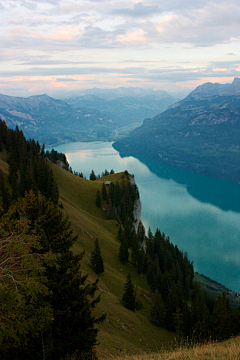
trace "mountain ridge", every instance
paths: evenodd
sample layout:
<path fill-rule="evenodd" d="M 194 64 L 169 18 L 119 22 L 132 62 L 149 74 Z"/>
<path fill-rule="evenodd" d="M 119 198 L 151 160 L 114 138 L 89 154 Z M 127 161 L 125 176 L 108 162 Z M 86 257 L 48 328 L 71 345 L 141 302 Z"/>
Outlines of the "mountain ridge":
<path fill-rule="evenodd" d="M 164 111 L 170 105 L 174 103 L 175 99 L 165 92 L 147 92 L 137 91 L 129 96 L 132 90 L 123 88 L 118 91 L 119 96 L 109 100 L 90 93 L 81 96 L 63 100 L 55 99 L 45 94 L 31 96 L 27 98 L 21 97 L 12 97 L 8 95 L 0 94 L 0 118 L 5 121 L 9 127 L 14 128 L 17 126 L 22 130 L 27 138 L 36 138 L 47 146 L 51 146 L 67 142 L 82 141 L 112 141 L 125 136 L 131 130 L 140 125 L 145 117 L 153 116 L 160 112 Z M 111 91 L 106 90 L 107 98 L 111 95 Z"/>
<path fill-rule="evenodd" d="M 145 119 L 142 126 L 136 129 L 126 138 L 114 143 L 113 147 L 120 152 L 140 156 L 152 160 L 165 163 L 171 166 L 202 174 L 221 178 L 227 180 L 238 182 L 240 181 L 240 144 L 239 140 L 240 136 L 240 83 L 239 79 L 235 79 L 232 84 L 226 86 L 226 91 L 222 92 L 222 86 L 214 85 L 214 91 L 212 91 L 212 85 L 206 84 L 202 85 L 192 92 L 183 100 L 172 106 L 164 112 L 151 119 Z"/>

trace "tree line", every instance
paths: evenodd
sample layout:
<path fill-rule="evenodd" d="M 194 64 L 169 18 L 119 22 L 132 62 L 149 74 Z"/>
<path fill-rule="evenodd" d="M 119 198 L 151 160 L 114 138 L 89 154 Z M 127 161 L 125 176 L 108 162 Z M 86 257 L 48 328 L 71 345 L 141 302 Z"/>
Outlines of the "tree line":
<path fill-rule="evenodd" d="M 58 206 L 58 189 L 44 152 L 44 147 L 33 140 L 26 140 L 21 131 L 8 129 L 5 122 L 0 121 L 0 150 L 7 154 L 9 169 L 9 175 L 0 174 L 0 325 L 0 358 L 4 360 L 47 359 L 51 360 L 82 359 L 96 359 L 95 347 L 98 330 L 95 325 L 102 321 L 106 315 L 95 317 L 93 311 L 100 299 L 96 294 L 98 287 L 98 280 L 92 283 L 87 280 L 87 275 L 82 275 L 80 267 L 81 260 L 85 253 L 74 255 L 71 249 L 77 238 L 71 229 L 71 224 Z"/>
<path fill-rule="evenodd" d="M 188 258 L 187 253 L 182 251 L 170 241 L 169 237 L 157 228 L 154 235 L 149 227 L 147 234 L 141 221 L 136 234 L 133 225 L 133 212 L 134 204 L 139 195 L 137 187 L 124 179 L 121 183 L 113 183 L 108 187 L 103 183 L 101 192 L 97 191 L 96 204 L 102 204 L 107 212 L 108 218 L 117 220 L 119 224 L 118 238 L 119 244 L 119 261 L 124 264 L 129 263 L 134 266 L 136 272 L 145 278 L 151 289 L 152 307 L 151 315 L 153 323 L 157 326 L 163 327 L 170 331 L 176 331 L 178 340 L 186 338 L 196 341 L 207 341 L 211 339 L 223 340 L 240 333 L 240 306 L 234 309 L 225 293 L 216 299 L 201 288 L 200 284 L 194 279 L 194 270 L 193 263 Z M 130 274 L 127 278 L 122 299 L 123 305 L 133 311 L 141 308 Z M 130 177 L 126 171 L 125 176 Z"/>
<path fill-rule="evenodd" d="M 16 130 L 8 129 L 6 123 L 0 119 L 0 151 L 5 150 L 8 156 L 7 161 L 9 166 L 8 177 L 8 181 L 11 187 L 11 194 L 4 185 L 4 177 L 2 173 L 0 175 L 1 188 L 0 189 L 0 195 L 4 203 L 3 206 L 6 211 L 11 201 L 24 196 L 25 192 L 32 189 L 36 194 L 38 190 L 48 199 L 50 199 L 57 205 L 59 194 L 58 187 L 54 179 L 53 174 L 45 158 L 44 145 L 41 147 L 38 141 L 36 143 L 34 139 L 26 140 L 22 132 L 16 126 Z"/>

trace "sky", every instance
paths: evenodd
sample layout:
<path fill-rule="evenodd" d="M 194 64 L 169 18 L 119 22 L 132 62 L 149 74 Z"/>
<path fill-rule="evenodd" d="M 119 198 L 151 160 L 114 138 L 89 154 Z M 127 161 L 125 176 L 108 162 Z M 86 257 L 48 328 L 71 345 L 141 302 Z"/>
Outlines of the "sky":
<path fill-rule="evenodd" d="M 208 82 L 231 83 L 235 77 L 240 76 L 240 0 L 146 0 L 142 1 L 116 0 L 0 0 L 0 93 L 13 96 L 29 96 L 46 93 L 53 96 L 70 91 L 88 89 L 95 87 L 102 88 L 132 87 L 151 88 L 155 90 L 165 90 L 174 95 L 189 92 L 201 84 Z"/>

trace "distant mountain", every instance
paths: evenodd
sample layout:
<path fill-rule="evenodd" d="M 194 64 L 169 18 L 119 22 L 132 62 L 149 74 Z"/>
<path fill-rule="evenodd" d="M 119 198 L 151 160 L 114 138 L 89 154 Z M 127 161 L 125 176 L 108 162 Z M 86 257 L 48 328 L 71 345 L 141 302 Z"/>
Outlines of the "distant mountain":
<path fill-rule="evenodd" d="M 117 92 L 113 93 L 111 99 L 108 99 L 111 95 L 106 89 L 102 94 L 98 91 L 80 96 L 64 99 L 67 103 L 77 108 L 81 107 L 95 109 L 99 111 L 106 116 L 108 116 L 118 128 L 121 127 L 136 123 L 140 125 L 146 117 L 152 117 L 166 110 L 171 105 L 177 101 L 165 91 L 146 92 L 140 92 L 138 88 L 131 92 L 129 90 L 124 93 L 123 88 Z M 116 94 L 123 95 L 116 98 Z M 105 98 L 101 97 L 105 95 Z"/>
<path fill-rule="evenodd" d="M 27 138 L 35 138 L 40 142 L 48 146 L 66 142 L 79 141 L 114 140 L 127 135 L 129 131 L 142 124 L 145 117 L 153 116 L 163 111 L 175 102 L 174 98 L 164 91 L 158 91 L 152 92 L 137 89 L 131 91 L 135 94 L 135 98 L 127 96 L 108 100 L 93 94 L 87 94 L 64 101 L 55 99 L 46 95 L 34 96 L 27 98 L 7 96 L 0 94 L 0 119 L 5 120 L 9 128 L 13 128 L 17 125 Z M 128 88 L 125 93 L 123 88 L 111 92 L 115 94 L 131 93 Z M 104 96 L 110 96 L 111 90 L 102 90 Z M 99 93 L 101 89 L 91 89 Z M 140 94 L 138 98 L 136 94 Z M 119 128 L 123 128 L 120 132 Z"/>
<path fill-rule="evenodd" d="M 235 78 L 232 84 L 215 84 L 207 83 L 198 87 L 183 100 L 173 105 L 166 111 L 152 119 L 145 119 L 143 125 L 132 132 L 129 137 L 117 142 L 113 145 L 118 151 L 131 154 L 164 163 L 172 166 L 190 171 L 233 181 L 240 182 L 240 78 Z"/>
<path fill-rule="evenodd" d="M 105 115 L 96 110 L 91 109 L 75 108 L 63 101 L 54 99 L 46 95 L 34 96 L 27 98 L 15 97 L 0 95 L 0 118 L 6 121 L 8 127 L 14 128 L 17 124 L 19 129 L 23 131 L 26 137 L 34 137 L 41 142 L 44 142 L 47 146 L 69 141 L 92 140 L 100 139 L 108 137 L 115 127 L 112 121 Z"/>
<path fill-rule="evenodd" d="M 163 90 L 154 90 L 150 88 L 126 87 L 113 88 L 109 89 L 105 89 L 97 88 L 96 87 L 91 89 L 75 90 L 66 92 L 62 94 L 61 99 L 73 98 L 80 97 L 86 95 L 94 95 L 101 98 L 110 101 L 108 100 L 113 100 L 118 98 L 127 97 L 141 97 L 150 95 L 151 96 L 162 98 L 167 97 L 171 97 L 168 92 L 167 92 Z"/>

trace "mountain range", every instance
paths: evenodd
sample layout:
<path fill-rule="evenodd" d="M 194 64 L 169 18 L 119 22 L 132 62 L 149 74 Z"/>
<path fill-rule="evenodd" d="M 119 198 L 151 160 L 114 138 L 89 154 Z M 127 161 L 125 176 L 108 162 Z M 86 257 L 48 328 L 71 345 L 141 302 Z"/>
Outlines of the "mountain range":
<path fill-rule="evenodd" d="M 240 108 L 240 78 L 235 78 L 232 84 L 217 84 L 207 83 L 198 87 L 183 100 L 173 105 L 166 111 L 150 119 L 145 119 L 142 126 L 132 131 L 130 135 L 124 139 L 118 141 L 113 144 L 114 148 L 125 154 L 129 154 L 164 163 L 171 166 L 190 171 L 220 178 L 236 182 L 240 182 Z"/>
<path fill-rule="evenodd" d="M 0 118 L 6 121 L 8 127 L 13 128 L 17 125 L 27 138 L 36 138 L 41 143 L 45 143 L 46 147 L 68 142 L 77 141 L 115 140 L 127 135 L 129 131 L 141 125 L 145 117 L 153 116 L 167 109 L 169 105 L 173 104 L 176 100 L 166 92 L 162 91 L 148 91 L 136 88 L 133 89 L 130 97 L 131 89 L 120 88 L 113 91 L 110 97 L 110 90 L 102 90 L 102 94 L 100 98 L 98 89 L 89 90 L 84 94 L 63 100 L 57 100 L 47 95 L 38 95 L 27 98 L 7 96 L 0 94 Z"/>

